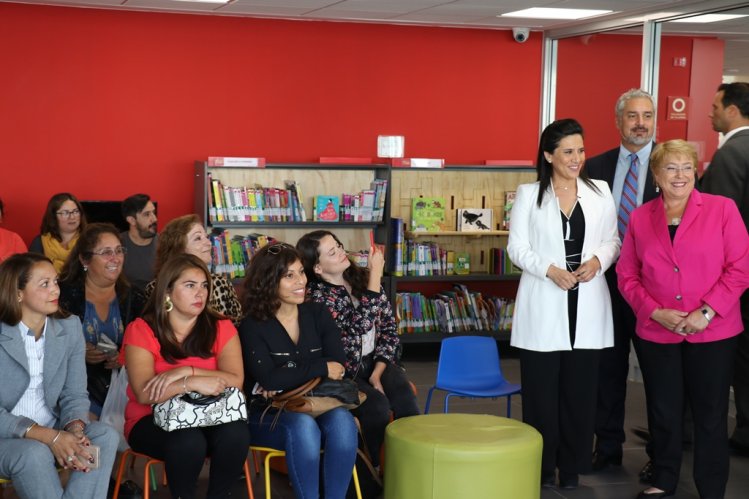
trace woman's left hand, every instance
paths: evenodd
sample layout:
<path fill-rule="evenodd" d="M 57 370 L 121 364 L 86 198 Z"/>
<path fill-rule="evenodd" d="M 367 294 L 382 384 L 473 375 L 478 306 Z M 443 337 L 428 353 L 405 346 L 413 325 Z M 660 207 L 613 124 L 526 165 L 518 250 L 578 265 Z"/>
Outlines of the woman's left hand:
<path fill-rule="evenodd" d="M 592 258 L 583 263 L 575 270 L 574 274 L 579 282 L 587 282 L 594 278 L 597 274 L 601 267 L 600 262 L 596 256 L 593 256 Z"/>
<path fill-rule="evenodd" d="M 187 367 L 179 367 L 162 373 L 155 376 L 147 382 L 142 391 L 148 392 L 150 400 L 160 400 L 169 385 L 178 380 L 182 379 L 186 376 L 190 376 L 193 368 Z"/>
<path fill-rule="evenodd" d="M 707 320 L 702 313 L 701 310 L 695 310 L 690 313 L 681 321 L 677 324 L 674 331 L 679 333 L 688 335 L 704 331 L 709 324 Z"/>

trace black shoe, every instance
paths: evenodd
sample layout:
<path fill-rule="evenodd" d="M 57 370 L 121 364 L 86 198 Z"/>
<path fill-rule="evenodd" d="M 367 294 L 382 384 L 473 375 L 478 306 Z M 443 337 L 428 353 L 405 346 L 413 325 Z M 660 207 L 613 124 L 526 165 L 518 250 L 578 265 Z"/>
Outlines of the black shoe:
<path fill-rule="evenodd" d="M 595 472 L 600 471 L 606 468 L 610 465 L 620 466 L 622 462 L 622 455 L 608 455 L 603 453 L 597 450 L 593 455 L 591 468 Z"/>
<path fill-rule="evenodd" d="M 579 485 L 579 479 L 578 474 L 574 473 L 568 473 L 559 471 L 559 488 L 564 489 L 570 490 L 571 489 L 576 489 Z"/>
<path fill-rule="evenodd" d="M 541 488 L 554 488 L 556 483 L 556 477 L 554 471 L 546 472 L 542 471 L 541 476 Z"/>
<path fill-rule="evenodd" d="M 654 466 L 650 459 L 643 467 L 639 473 L 639 478 L 640 482 L 646 484 L 651 485 L 653 481 Z"/>
<path fill-rule="evenodd" d="M 666 498 L 673 497 L 673 493 L 665 491 L 652 493 L 646 493 L 646 490 L 642 490 L 636 497 L 636 499 L 649 499 Z"/>

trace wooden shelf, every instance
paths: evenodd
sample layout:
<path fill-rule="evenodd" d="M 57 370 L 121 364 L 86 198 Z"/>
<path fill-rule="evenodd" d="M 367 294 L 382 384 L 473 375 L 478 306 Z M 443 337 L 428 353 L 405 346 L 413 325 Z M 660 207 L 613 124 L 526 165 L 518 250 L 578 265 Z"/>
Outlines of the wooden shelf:
<path fill-rule="evenodd" d="M 435 232 L 413 231 L 406 231 L 405 236 L 412 239 L 429 237 L 452 236 L 457 236 L 474 237 L 478 238 L 482 237 L 499 236 L 505 236 L 509 235 L 509 231 L 503 230 L 492 230 L 488 231 L 443 231 Z"/>
<path fill-rule="evenodd" d="M 516 281 L 520 279 L 520 274 L 505 275 L 482 273 L 471 273 L 473 274 L 461 275 L 454 274 L 450 275 L 406 276 L 391 276 L 392 280 L 399 283 L 406 282 L 457 282 L 480 281 Z"/>
<path fill-rule="evenodd" d="M 236 228 L 241 229 L 270 227 L 271 228 L 299 228 L 297 227 L 308 228 L 312 227 L 321 228 L 350 227 L 369 228 L 373 228 L 379 226 L 384 225 L 384 221 L 348 222 L 302 221 L 290 222 L 277 221 L 273 222 L 210 222 L 210 227 L 217 228 Z"/>
<path fill-rule="evenodd" d="M 456 336 L 486 336 L 493 337 L 498 340 L 507 341 L 510 339 L 510 333 L 509 329 L 504 331 L 473 331 L 446 333 L 442 332 L 418 333 L 408 333 L 399 335 L 400 342 L 403 344 L 416 343 L 432 343 L 439 342 L 443 339 Z"/>

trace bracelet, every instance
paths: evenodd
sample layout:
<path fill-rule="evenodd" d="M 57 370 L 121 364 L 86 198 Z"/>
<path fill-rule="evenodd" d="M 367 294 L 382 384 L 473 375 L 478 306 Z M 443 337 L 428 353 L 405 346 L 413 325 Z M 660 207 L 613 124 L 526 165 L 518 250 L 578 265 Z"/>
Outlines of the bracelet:
<path fill-rule="evenodd" d="M 712 319 L 710 316 L 708 311 L 707 308 L 703 308 L 702 307 L 701 312 L 709 324 L 711 323 Z"/>
<path fill-rule="evenodd" d="M 62 434 L 62 430 L 58 430 L 58 431 L 55 437 L 54 437 L 49 445 L 50 447 L 54 446 L 54 445 Z"/>
<path fill-rule="evenodd" d="M 26 429 L 23 434 L 23 437 L 21 438 L 26 438 L 27 436 L 27 435 L 32 428 L 38 424 L 36 422 L 32 422 Z"/>
<path fill-rule="evenodd" d="M 183 379 L 183 394 L 185 394 L 188 392 L 186 384 L 187 380 L 189 376 L 185 376 Z"/>

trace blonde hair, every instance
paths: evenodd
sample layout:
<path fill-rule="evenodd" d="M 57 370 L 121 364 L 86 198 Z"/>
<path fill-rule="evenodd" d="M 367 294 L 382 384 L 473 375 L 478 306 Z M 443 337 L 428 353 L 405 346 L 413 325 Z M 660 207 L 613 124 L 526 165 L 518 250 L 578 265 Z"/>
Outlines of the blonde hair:
<path fill-rule="evenodd" d="M 674 139 L 662 143 L 658 143 L 651 153 L 649 163 L 650 169 L 654 176 L 657 171 L 663 164 L 667 156 L 679 156 L 688 158 L 692 163 L 695 174 L 697 170 L 698 159 L 697 152 L 694 146 L 688 142 L 681 139 Z"/>

